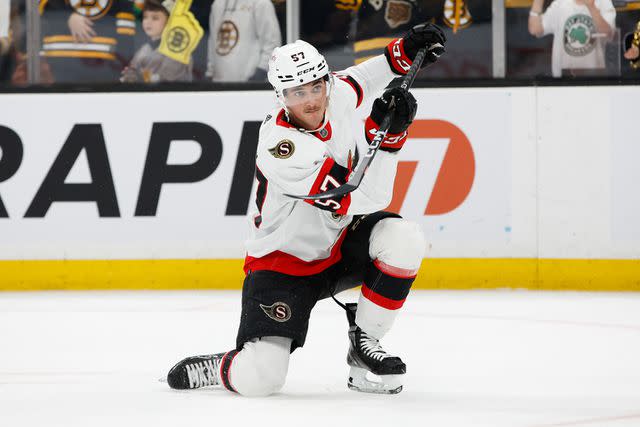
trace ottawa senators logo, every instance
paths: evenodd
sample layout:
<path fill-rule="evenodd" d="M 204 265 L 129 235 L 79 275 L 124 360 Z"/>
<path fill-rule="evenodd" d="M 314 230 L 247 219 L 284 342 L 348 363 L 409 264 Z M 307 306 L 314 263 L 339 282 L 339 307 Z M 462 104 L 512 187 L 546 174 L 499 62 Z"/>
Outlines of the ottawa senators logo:
<path fill-rule="evenodd" d="M 113 0 L 69 0 L 69 5 L 73 8 L 75 12 L 81 15 L 91 19 L 96 19 L 101 17 L 108 12 L 112 5 Z"/>
<path fill-rule="evenodd" d="M 268 149 L 270 154 L 279 159 L 286 159 L 292 156 L 295 150 L 295 147 L 292 141 L 287 139 L 282 139 L 274 148 Z"/>
<path fill-rule="evenodd" d="M 288 321 L 291 317 L 291 310 L 289 306 L 285 303 L 281 302 L 277 302 L 269 306 L 264 305 L 260 303 L 260 306 L 267 316 L 272 319 L 278 322 L 284 322 Z"/>

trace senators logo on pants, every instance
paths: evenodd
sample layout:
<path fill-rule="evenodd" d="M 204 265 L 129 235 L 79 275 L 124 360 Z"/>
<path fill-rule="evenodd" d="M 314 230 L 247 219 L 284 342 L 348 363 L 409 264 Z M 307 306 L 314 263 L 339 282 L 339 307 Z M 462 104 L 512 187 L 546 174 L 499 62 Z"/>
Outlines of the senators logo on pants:
<path fill-rule="evenodd" d="M 291 317 L 291 310 L 289 306 L 285 303 L 281 302 L 277 302 L 269 306 L 264 305 L 260 303 L 260 306 L 267 316 L 272 319 L 278 322 L 284 322 L 288 321 Z"/>

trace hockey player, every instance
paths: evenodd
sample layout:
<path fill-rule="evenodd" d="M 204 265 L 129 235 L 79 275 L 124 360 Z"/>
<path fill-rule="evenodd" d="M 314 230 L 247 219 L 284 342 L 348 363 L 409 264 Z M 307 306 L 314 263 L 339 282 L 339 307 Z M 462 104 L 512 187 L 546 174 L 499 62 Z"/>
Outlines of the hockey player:
<path fill-rule="evenodd" d="M 241 318 L 235 349 L 224 353 L 186 358 L 170 369 L 167 382 L 174 389 L 188 389 L 221 384 L 229 390 L 247 396 L 264 396 L 278 391 L 284 384 L 291 352 L 304 344 L 311 310 L 317 301 L 346 289 L 362 285 L 358 304 L 347 304 L 350 346 L 347 359 L 351 368 L 348 386 L 359 391 L 383 393 L 401 392 L 405 363 L 382 348 L 379 341 L 390 329 L 408 294 L 424 255 L 425 241 L 419 226 L 382 210 L 390 204 L 397 163 L 397 153 L 406 141 L 408 128 L 416 114 L 416 100 L 409 92 L 398 88 L 382 91 L 395 77 L 406 73 L 420 47 L 429 49 L 423 65 L 435 62 L 444 51 L 445 37 L 439 28 L 428 23 L 415 27 L 387 47 L 385 53 L 335 75 L 331 74 L 324 58 L 314 47 L 300 40 L 274 50 L 270 60 L 268 75 L 281 107 L 268 115 L 260 128 L 256 162 L 257 185 L 255 210 L 250 219 L 251 236 L 247 242 Z M 345 182 L 392 105 L 395 109 L 388 133 L 359 187 L 342 198 L 325 200 L 298 200 L 289 195 L 312 195 L 334 188 Z M 355 111 L 365 99 L 381 96 L 375 101 L 363 129 L 354 134 Z M 368 371 L 382 379 L 376 382 L 364 378 Z"/>

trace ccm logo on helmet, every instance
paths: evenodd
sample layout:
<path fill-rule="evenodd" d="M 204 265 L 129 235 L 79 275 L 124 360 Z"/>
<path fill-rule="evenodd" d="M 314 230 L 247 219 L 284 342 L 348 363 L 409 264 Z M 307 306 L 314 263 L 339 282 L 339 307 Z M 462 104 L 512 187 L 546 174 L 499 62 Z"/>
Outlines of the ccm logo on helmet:
<path fill-rule="evenodd" d="M 315 66 L 312 67 L 298 72 L 297 75 L 298 76 L 309 73 L 310 72 L 315 70 Z"/>

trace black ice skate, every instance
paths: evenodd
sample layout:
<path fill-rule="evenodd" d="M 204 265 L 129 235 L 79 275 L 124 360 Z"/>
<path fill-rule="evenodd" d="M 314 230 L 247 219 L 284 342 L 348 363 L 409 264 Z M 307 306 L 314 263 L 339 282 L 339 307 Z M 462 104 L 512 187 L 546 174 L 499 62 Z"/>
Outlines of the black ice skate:
<path fill-rule="evenodd" d="M 226 353 L 220 353 L 217 354 L 187 357 L 171 368 L 167 376 L 167 381 L 170 387 L 174 389 L 194 389 L 209 386 L 220 385 L 219 368 L 222 359 Z"/>
<path fill-rule="evenodd" d="M 347 306 L 347 317 L 349 321 L 349 334 L 350 346 L 346 361 L 351 366 L 348 383 L 350 389 L 363 392 L 389 394 L 396 394 L 403 390 L 402 384 L 403 376 L 406 372 L 406 366 L 399 357 L 390 355 L 380 346 L 379 341 L 360 329 L 355 323 L 355 312 L 358 305 L 350 302 Z M 379 377 L 381 381 L 374 381 L 367 378 L 367 372 Z"/>

